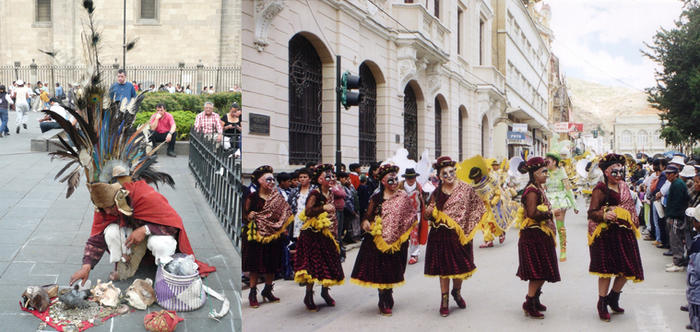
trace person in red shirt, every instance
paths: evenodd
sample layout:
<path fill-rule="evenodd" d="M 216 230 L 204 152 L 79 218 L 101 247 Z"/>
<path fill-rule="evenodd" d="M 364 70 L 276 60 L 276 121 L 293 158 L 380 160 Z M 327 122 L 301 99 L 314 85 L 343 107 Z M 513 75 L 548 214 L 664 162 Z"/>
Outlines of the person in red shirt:
<path fill-rule="evenodd" d="M 360 184 L 360 180 L 359 178 L 362 173 L 361 172 L 361 165 L 357 163 L 354 163 L 349 165 L 349 169 L 350 171 L 349 175 L 350 181 L 354 188 L 357 190 Z"/>
<path fill-rule="evenodd" d="M 162 102 L 156 105 L 156 112 L 151 117 L 149 123 L 151 132 L 150 139 L 154 146 L 162 142 L 168 142 L 167 155 L 171 157 L 177 157 L 174 151 L 176 138 L 176 124 L 172 115 L 166 111 L 166 107 Z"/>

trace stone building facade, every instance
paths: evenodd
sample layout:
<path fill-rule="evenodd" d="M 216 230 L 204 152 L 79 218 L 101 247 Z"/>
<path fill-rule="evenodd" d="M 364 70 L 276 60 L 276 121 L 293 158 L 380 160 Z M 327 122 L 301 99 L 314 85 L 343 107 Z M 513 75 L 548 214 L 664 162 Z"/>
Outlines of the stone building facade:
<path fill-rule="evenodd" d="M 649 114 L 647 115 L 637 115 L 617 117 L 614 124 L 614 136 L 613 151 L 622 154 L 631 154 L 636 156 L 636 153 L 641 152 L 645 153 L 651 156 L 658 153 L 663 153 L 669 149 L 659 135 L 662 128 L 662 122 L 657 114 Z"/>
<path fill-rule="evenodd" d="M 127 42 L 139 38 L 135 48 L 126 54 L 127 65 L 177 65 L 182 62 L 188 65 L 202 64 L 206 66 L 240 66 L 240 40 L 241 0 L 208 1 L 204 0 L 95 0 L 95 19 L 102 33 L 102 59 L 105 64 L 122 63 L 123 23 L 124 3 L 126 3 L 126 18 Z M 84 62 L 81 36 L 87 16 L 80 0 L 2 0 L 0 7 L 0 66 L 13 64 L 29 65 L 33 61 L 39 65 L 70 65 Z M 56 60 L 40 52 L 39 49 L 57 52 Z"/>
<path fill-rule="evenodd" d="M 304 1 L 257 0 L 242 2 L 242 77 L 244 94 L 243 167 L 245 173 L 262 164 L 270 164 L 278 171 L 295 169 L 308 162 L 335 162 L 336 112 L 335 104 L 336 54 L 341 56 L 341 69 L 361 77 L 364 100 L 360 105 L 341 111 L 341 140 L 342 160 L 345 164 L 386 159 L 404 146 L 412 159 L 427 149 L 431 159 L 438 155 L 448 155 L 455 159 L 463 159 L 476 154 L 497 158 L 494 147 L 505 144 L 494 137 L 494 126 L 506 108 L 504 75 L 495 66 L 493 35 L 495 12 L 491 1 L 481 0 L 372 0 L 319 0 L 311 3 Z"/>

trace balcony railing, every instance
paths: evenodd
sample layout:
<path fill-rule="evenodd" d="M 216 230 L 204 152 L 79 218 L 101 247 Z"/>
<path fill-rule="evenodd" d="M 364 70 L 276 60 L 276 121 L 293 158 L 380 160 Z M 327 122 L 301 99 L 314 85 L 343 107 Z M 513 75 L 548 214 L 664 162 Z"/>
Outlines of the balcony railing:
<path fill-rule="evenodd" d="M 439 19 L 430 14 L 422 4 L 412 4 L 394 3 L 392 8 L 392 13 L 396 19 L 406 28 L 411 32 L 416 32 L 420 34 L 427 40 L 434 44 L 443 52 L 449 53 L 449 41 L 450 31 L 446 26 L 441 23 Z M 401 29 L 402 27 L 396 27 Z"/>

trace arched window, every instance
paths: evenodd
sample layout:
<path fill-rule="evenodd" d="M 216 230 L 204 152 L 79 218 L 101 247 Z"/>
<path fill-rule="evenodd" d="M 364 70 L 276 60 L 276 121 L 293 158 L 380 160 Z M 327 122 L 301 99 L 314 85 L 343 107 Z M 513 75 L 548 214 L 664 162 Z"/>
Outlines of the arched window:
<path fill-rule="evenodd" d="M 486 153 L 487 151 L 487 144 L 489 137 L 489 129 L 488 120 L 485 114 L 482 119 L 481 130 L 481 154 L 483 157 L 487 157 Z"/>
<path fill-rule="evenodd" d="M 408 158 L 410 159 L 417 160 L 418 152 L 418 133 L 417 129 L 418 127 L 417 122 L 418 118 L 417 107 L 417 101 L 415 92 L 411 86 L 407 85 L 404 90 L 404 146 L 408 151 Z"/>
<path fill-rule="evenodd" d="M 632 135 L 630 131 L 626 130 L 624 131 L 623 131 L 621 139 L 621 146 L 624 147 L 630 147 L 632 144 Z"/>
<path fill-rule="evenodd" d="M 294 165 L 301 165 L 311 162 L 318 163 L 321 159 L 321 136 L 322 132 L 321 113 L 322 73 L 321 61 L 313 45 L 304 37 L 298 34 L 289 41 L 289 164 Z"/>
<path fill-rule="evenodd" d="M 648 133 L 644 130 L 640 130 L 637 135 L 637 149 L 641 150 L 645 149 L 649 149 L 647 145 L 651 142 L 648 141 Z"/>
<path fill-rule="evenodd" d="M 364 62 L 360 67 L 359 71 L 361 79 L 360 93 L 364 96 L 359 106 L 359 159 L 361 164 L 366 165 L 372 162 L 376 161 L 376 81 L 368 65 Z"/>
<path fill-rule="evenodd" d="M 441 133 L 442 125 L 442 106 L 440 101 L 437 95 L 434 101 L 435 113 L 435 158 L 441 157 L 442 153 L 442 137 Z"/>

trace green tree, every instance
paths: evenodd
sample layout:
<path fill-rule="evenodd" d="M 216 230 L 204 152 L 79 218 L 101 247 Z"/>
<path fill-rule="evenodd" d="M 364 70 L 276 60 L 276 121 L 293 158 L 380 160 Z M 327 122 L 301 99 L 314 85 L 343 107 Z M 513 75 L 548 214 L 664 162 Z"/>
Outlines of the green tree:
<path fill-rule="evenodd" d="M 663 128 L 660 135 L 667 144 L 686 147 L 693 146 L 700 136 L 700 126 L 698 122 L 700 118 L 700 0 L 683 0 L 684 4 L 683 10 L 673 29 L 660 28 L 655 35 L 651 45 L 645 44 L 648 50 L 642 50 L 643 54 L 658 64 L 662 69 L 656 71 L 657 85 L 647 89 L 648 99 L 652 106 L 660 110 Z"/>

